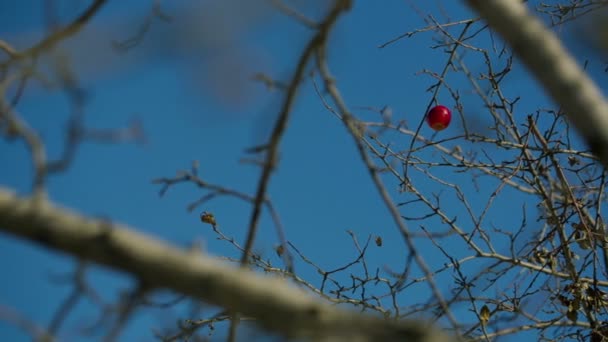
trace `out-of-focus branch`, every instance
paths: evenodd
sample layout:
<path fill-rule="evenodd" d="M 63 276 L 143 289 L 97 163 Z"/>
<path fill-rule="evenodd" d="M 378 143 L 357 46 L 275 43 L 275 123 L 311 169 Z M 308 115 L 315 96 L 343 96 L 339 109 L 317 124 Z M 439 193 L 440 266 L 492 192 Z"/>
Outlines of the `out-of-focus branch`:
<path fill-rule="evenodd" d="M 241 262 L 242 266 L 246 264 L 249 253 L 252 249 L 257 231 L 261 209 L 266 193 L 272 172 L 275 168 L 278 157 L 278 151 L 281 140 L 286 130 L 293 104 L 296 98 L 299 87 L 305 73 L 305 69 L 310 58 L 313 54 L 327 38 L 331 29 L 341 14 L 350 9 L 351 4 L 350 0 L 337 0 L 334 5 L 320 25 L 318 31 L 308 43 L 300 57 L 292 79 L 286 89 L 286 94 L 279 114 L 266 147 L 266 156 L 259 182 L 258 183 L 254 205 L 251 216 L 245 246 L 245 251 L 242 256 Z"/>
<path fill-rule="evenodd" d="M 27 122 L 14 113 L 5 101 L 0 97 L 0 122 L 4 121 L 6 125 L 6 136 L 12 138 L 17 137 L 21 137 L 30 151 L 34 167 L 33 191 L 38 195 L 42 195 L 44 191 L 44 184 L 47 173 L 47 155 L 44 143 L 37 132 L 29 126 Z M 0 89 L 0 96 L 4 96 L 3 89 Z M 0 134 L 4 133 L 0 131 Z"/>
<path fill-rule="evenodd" d="M 32 337 L 32 340 L 44 342 L 49 342 L 56 341 L 55 338 L 41 327 L 39 326 L 11 308 L 0 305 L 0 321 L 5 321 L 9 322 L 18 327 L 27 333 Z"/>
<path fill-rule="evenodd" d="M 178 249 L 153 238 L 134 231 L 128 227 L 102 220 L 91 219 L 54 206 L 49 201 L 20 198 L 5 189 L 0 188 L 0 230 L 4 232 L 74 256 L 124 271 L 134 276 L 148 288 L 168 288 L 218 306 L 253 317 L 260 326 L 280 333 L 287 337 L 309 338 L 316 341 L 422 341 L 433 342 L 450 340 L 444 334 L 418 321 L 395 322 L 336 308 L 317 300 L 300 290 L 290 286 L 283 280 L 261 276 L 245 269 L 232 267 L 219 260 L 202 254 Z"/>
<path fill-rule="evenodd" d="M 241 259 L 241 266 L 246 267 L 257 234 L 262 207 L 272 173 L 277 163 L 280 143 L 287 128 L 288 123 L 293 104 L 296 98 L 298 90 L 305 73 L 306 67 L 311 56 L 320 43 L 325 40 L 331 29 L 341 13 L 350 7 L 350 0 L 336 0 L 335 4 L 319 27 L 318 31 L 308 43 L 300 57 L 291 80 L 286 89 L 286 94 L 277 119 L 275 122 L 271 135 L 265 149 L 266 155 L 262 169 L 262 173 L 258 182 L 254 203 L 249 222 L 249 226 L 244 249 Z M 228 341 L 236 341 L 236 328 L 239 321 L 238 316 L 234 315 L 229 331 Z"/>
<path fill-rule="evenodd" d="M 309 28 L 314 29 L 318 28 L 318 24 L 313 20 L 307 17 L 303 14 L 296 10 L 292 8 L 281 0 L 270 0 L 270 3 L 278 10 L 286 15 L 291 17 L 302 24 Z"/>
<path fill-rule="evenodd" d="M 591 149 L 600 159 L 604 167 L 608 166 L 608 104 L 598 88 L 561 44 L 558 38 L 536 18 L 528 12 L 525 4 L 518 0 L 466 0 L 468 5 L 482 15 L 489 25 L 505 39 L 522 62 L 527 65 L 531 72 L 542 84 L 554 100 L 563 108 L 565 113 L 585 139 Z"/>
<path fill-rule="evenodd" d="M 73 35 L 82 29 L 87 22 L 92 18 L 107 1 L 108 0 L 95 0 L 82 14 L 69 24 L 62 28 L 57 30 L 26 50 L 22 51 L 13 51 L 6 43 L 2 43 L 4 51 L 13 59 L 9 59 L 5 64 L 13 60 L 17 60 L 36 55 L 52 47 L 59 42 Z"/>

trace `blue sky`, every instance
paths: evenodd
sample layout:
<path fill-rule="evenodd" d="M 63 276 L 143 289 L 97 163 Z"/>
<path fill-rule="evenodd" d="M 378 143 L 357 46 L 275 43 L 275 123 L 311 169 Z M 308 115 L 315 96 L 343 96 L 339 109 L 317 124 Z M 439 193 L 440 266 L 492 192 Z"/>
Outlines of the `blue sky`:
<path fill-rule="evenodd" d="M 123 54 L 111 50 L 111 41 L 132 36 L 150 9 L 152 1 L 111 1 L 81 34 L 62 45 L 87 93 L 86 124 L 96 128 L 125 127 L 134 117 L 142 121 L 147 140 L 145 144 L 110 144 L 84 143 L 68 171 L 51 177 L 48 184 L 51 200 L 91 216 L 108 217 L 184 247 L 196 239 L 204 241 L 205 248 L 214 255 L 237 256 L 236 250 L 224 242 L 216 240 L 209 227 L 201 224 L 197 216 L 203 209 L 214 213 L 223 232 L 243 243 L 249 218 L 249 206 L 230 198 L 220 198 L 190 213 L 185 207 L 203 194 L 191 184 L 176 185 L 162 198 L 158 196 L 159 186 L 150 183 L 155 178 L 175 175 L 178 170 L 189 168 L 192 160 L 199 160 L 202 179 L 253 194 L 259 174 L 258 168 L 239 162 L 247 148 L 263 143 L 277 114 L 282 94 L 249 79 L 259 71 L 286 82 L 311 31 L 273 11 L 259 10 L 257 0 L 246 6 L 235 0 L 226 2 L 206 1 L 185 11 L 192 3 L 184 0 L 162 6 L 175 19 L 171 24 L 156 20 L 141 45 Z M 369 261 L 374 267 L 403 268 L 404 245 L 342 124 L 324 108 L 309 80 L 302 85 L 281 149 L 281 163 L 272 178 L 269 193 L 280 214 L 289 241 L 327 270 L 344 264 L 358 255 L 345 231 L 352 230 L 362 242 L 371 234 L 383 236 L 384 247 L 370 246 Z M 469 18 L 472 14 L 457 1 L 415 2 L 388 0 L 382 2 L 356 1 L 353 10 L 340 20 L 330 39 L 329 63 L 341 90 L 351 109 L 362 119 L 379 120 L 377 114 L 356 108 L 391 106 L 395 120 L 406 120 L 411 127 L 418 125 L 432 96 L 426 90 L 434 81 L 427 76 L 417 74 L 421 69 L 440 70 L 448 57 L 441 48 L 431 49 L 433 33 L 423 33 L 381 49 L 377 46 L 405 32 L 426 26 L 418 11 L 432 14 L 441 23 Z M 44 327 L 69 291 L 68 285 L 50 282 L 48 277 L 73 271 L 75 263 L 68 258 L 0 234 L 0 267 L 8 277 L 0 283 L 0 306 L 12 306 Z M 63 142 L 62 130 L 70 109 L 70 101 L 60 90 L 48 90 L 36 85 L 28 89 L 17 109 L 44 138 L 51 156 L 59 156 Z M 27 47 L 43 35 L 44 22 L 39 1 L 0 3 L 0 37 L 19 48 Z M 1 141 L 0 146 L 0 185 L 28 194 L 32 175 L 29 157 L 22 143 Z M 122 339 L 142 341 L 151 339 L 150 327 L 158 326 L 171 327 L 177 316 L 184 318 L 184 306 L 172 311 L 152 310 L 133 319 Z M 529 94 L 521 99 L 522 118 L 537 108 L 549 106 L 543 91 L 519 68 L 505 82 L 505 90 Z M 119 290 L 129 284 L 129 279 L 112 272 L 94 270 L 89 278 L 106 300 L 116 300 Z M 452 82 L 461 88 L 466 114 L 483 124 L 487 122 L 480 101 L 470 92 L 470 85 L 456 75 Z M 514 223 L 508 212 L 521 209 L 516 192 L 505 190 L 502 204 L 493 212 L 492 223 L 507 225 Z M 96 316 L 90 303 L 82 303 L 67 322 L 61 335 L 71 341 L 79 326 Z M 274 258 L 273 246 L 278 242 L 270 218 L 264 215 L 255 250 Z M 483 202 L 495 184 L 482 182 L 479 193 L 468 183 L 462 184 L 473 200 Z M 0 320 L 0 336 L 12 341 L 28 340 L 21 331 Z M 64 22 L 82 10 L 82 3 L 60 0 Z M 455 114 L 453 125 L 438 137 L 461 134 L 461 125 Z M 310 17 L 320 17 L 322 0 L 303 9 Z M 298 264 L 303 275 L 318 283 L 316 272 Z M 437 96 L 448 107 L 454 103 L 445 89 Z M 409 140 L 401 136 L 392 141 L 403 149 L 409 146 Z M 483 61 L 472 60 L 473 71 L 483 71 Z M 438 185 L 420 179 L 418 186 L 429 189 Z M 426 298 L 425 290 L 416 290 L 407 296 Z M 386 183 L 399 203 L 396 183 Z M 428 260 L 439 265 L 446 261 L 438 254 Z M 432 135 L 426 125 L 421 134 Z"/>

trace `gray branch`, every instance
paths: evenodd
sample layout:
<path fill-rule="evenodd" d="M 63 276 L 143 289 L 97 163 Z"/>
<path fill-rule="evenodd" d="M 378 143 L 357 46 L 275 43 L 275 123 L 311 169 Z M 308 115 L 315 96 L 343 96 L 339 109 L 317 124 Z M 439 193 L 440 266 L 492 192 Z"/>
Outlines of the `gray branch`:
<path fill-rule="evenodd" d="M 531 14 L 524 3 L 520 0 L 467 0 L 468 5 L 479 13 L 492 28 L 499 33 L 529 70 L 541 83 L 556 103 L 562 107 L 565 113 L 586 141 L 591 149 L 600 159 L 604 167 L 608 166 L 608 104 L 599 89 L 562 45 L 554 33 L 545 27 L 540 20 Z"/>
<path fill-rule="evenodd" d="M 336 308 L 289 284 L 283 279 L 262 276 L 250 271 L 238 268 L 202 253 L 182 250 L 135 231 L 130 227 L 98 219 L 87 218 L 65 209 L 56 207 L 46 200 L 38 198 L 21 198 L 0 187 L 0 231 L 31 241 L 48 248 L 132 274 L 144 286 L 150 289 L 161 288 L 169 289 L 218 306 L 250 316 L 263 328 L 278 332 L 289 338 L 305 338 L 317 341 L 418 341 L 432 342 L 449 341 L 449 337 L 425 323 L 418 321 L 393 321 Z"/>

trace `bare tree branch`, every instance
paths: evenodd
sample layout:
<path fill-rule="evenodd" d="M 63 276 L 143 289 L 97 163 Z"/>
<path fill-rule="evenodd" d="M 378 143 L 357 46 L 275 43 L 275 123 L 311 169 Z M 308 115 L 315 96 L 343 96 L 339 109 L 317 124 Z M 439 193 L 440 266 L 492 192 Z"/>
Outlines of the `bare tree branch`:
<path fill-rule="evenodd" d="M 12 49 L 5 43 L 1 44 L 3 49 L 12 58 L 0 65 L 1 67 L 9 63 L 13 60 L 20 60 L 30 56 L 34 56 L 53 47 L 59 42 L 79 32 L 85 25 L 100 9 L 108 0 L 96 0 L 79 16 L 71 23 L 49 35 L 34 45 L 25 50 L 20 52 Z"/>
<path fill-rule="evenodd" d="M 556 102 L 563 107 L 565 113 L 585 139 L 592 150 L 600 159 L 604 166 L 608 166 L 608 104 L 595 84 L 586 74 L 562 45 L 557 37 L 536 18 L 528 12 L 525 4 L 518 0 L 466 0 L 468 5 L 482 15 L 491 27 L 502 35 L 522 61 L 527 65 L 529 70 L 542 84 Z"/>
<path fill-rule="evenodd" d="M 148 289 L 167 288 L 252 317 L 263 327 L 279 332 L 288 337 L 300 337 L 324 341 L 421 341 L 436 342 L 449 340 L 446 335 L 417 321 L 396 322 L 343 310 L 323 303 L 298 289 L 288 286 L 286 282 L 277 278 L 263 277 L 241 268 L 235 268 L 207 255 L 177 249 L 151 237 L 135 232 L 131 228 L 102 220 L 92 219 L 55 207 L 45 200 L 35 200 L 17 197 L 5 189 L 0 189 L 0 229 L 5 232 L 59 251 L 133 274 Z"/>

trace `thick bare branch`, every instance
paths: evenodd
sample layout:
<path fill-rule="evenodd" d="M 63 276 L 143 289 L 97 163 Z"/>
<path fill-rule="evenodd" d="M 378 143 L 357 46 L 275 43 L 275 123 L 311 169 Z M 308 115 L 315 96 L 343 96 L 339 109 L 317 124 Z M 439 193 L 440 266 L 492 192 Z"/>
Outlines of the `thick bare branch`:
<path fill-rule="evenodd" d="M 528 12 L 525 4 L 518 0 L 466 0 L 467 4 L 482 15 L 491 27 L 502 35 L 517 55 L 528 67 L 530 71 L 542 84 L 556 102 L 563 107 L 565 113 L 574 124 L 585 139 L 594 153 L 600 158 L 604 166 L 608 166 L 608 104 L 597 87 L 561 44 L 558 38 L 536 18 Z"/>
<path fill-rule="evenodd" d="M 43 199 L 35 200 L 17 197 L 5 189 L 0 189 L 0 229 L 5 232 L 60 251 L 132 274 L 147 288 L 168 288 L 218 306 L 253 317 L 262 327 L 279 332 L 289 337 L 301 337 L 324 341 L 429 341 L 448 341 L 448 336 L 419 322 L 409 321 L 399 323 L 336 308 L 317 299 L 277 278 L 263 277 L 245 269 L 236 268 L 201 253 L 184 251 L 137 232 L 128 227 L 102 220 L 87 218 L 55 206 Z"/>

